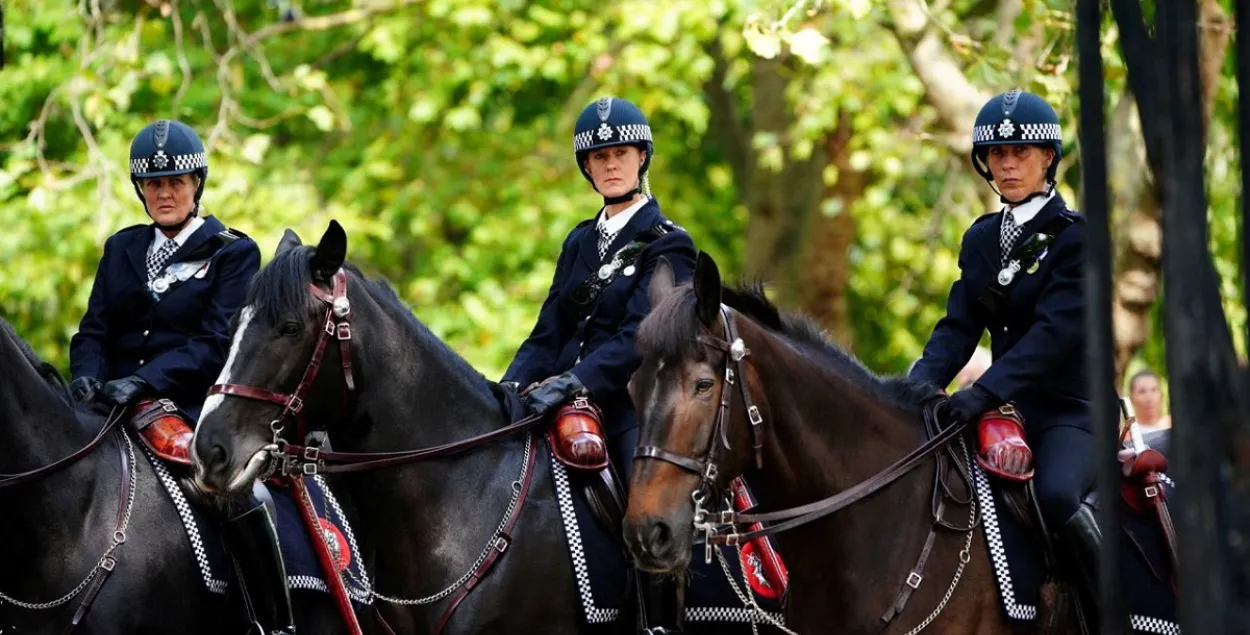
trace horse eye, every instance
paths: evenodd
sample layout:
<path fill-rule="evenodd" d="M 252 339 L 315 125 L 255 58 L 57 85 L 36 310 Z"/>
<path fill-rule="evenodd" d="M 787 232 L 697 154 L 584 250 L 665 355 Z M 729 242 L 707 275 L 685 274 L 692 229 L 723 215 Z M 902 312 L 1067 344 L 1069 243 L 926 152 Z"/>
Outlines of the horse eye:
<path fill-rule="evenodd" d="M 301 330 L 300 324 L 296 322 L 290 321 L 282 324 L 280 331 L 283 336 L 293 336 L 299 334 Z"/>
<path fill-rule="evenodd" d="M 708 392 L 715 384 L 714 380 L 706 378 L 696 381 L 696 391 L 700 394 Z"/>

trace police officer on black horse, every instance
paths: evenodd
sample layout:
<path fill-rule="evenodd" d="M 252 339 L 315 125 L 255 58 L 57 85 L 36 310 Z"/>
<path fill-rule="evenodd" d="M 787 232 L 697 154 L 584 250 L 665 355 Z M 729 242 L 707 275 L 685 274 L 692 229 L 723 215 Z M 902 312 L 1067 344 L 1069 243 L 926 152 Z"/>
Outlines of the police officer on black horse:
<path fill-rule="evenodd" d="M 96 274 L 87 309 L 70 344 L 71 391 L 81 403 L 98 402 L 123 409 L 145 447 L 175 469 L 189 464 L 190 423 L 197 419 L 207 391 L 225 364 L 231 318 L 244 302 L 248 284 L 259 268 L 260 254 L 256 242 L 211 216 L 202 218 L 200 202 L 209 172 L 205 150 L 199 136 L 182 122 L 162 120 L 146 126 L 133 140 L 130 152 L 130 174 L 136 193 L 153 223 L 124 228 L 108 238 Z M 225 523 L 223 534 L 246 588 L 249 624 L 264 634 L 294 631 L 286 577 L 270 509 L 254 502 L 249 510 Z M 263 497 L 267 494 L 262 486 L 255 491 Z"/>
<path fill-rule="evenodd" d="M 648 283 L 661 255 L 673 266 L 678 282 L 688 279 L 693 271 L 696 253 L 690 236 L 663 216 L 658 203 L 649 193 L 647 173 L 653 154 L 652 130 L 643 114 L 632 102 L 607 96 L 586 107 L 577 120 L 573 148 L 580 172 L 603 198 L 603 208 L 574 227 L 563 243 L 550 289 L 531 334 L 521 346 L 502 380 L 514 388 L 525 387 L 522 399 L 532 413 L 554 414 L 555 451 L 565 464 L 594 469 L 612 466 L 622 483 L 628 483 L 638 433 L 636 415 L 626 387 L 641 361 L 633 337 L 649 310 Z M 679 632 L 683 620 L 679 589 L 669 581 L 650 580 L 639 570 L 641 607 L 640 630 L 652 633 Z"/>
<path fill-rule="evenodd" d="M 1086 231 L 1083 217 L 1069 209 L 1055 187 L 1062 137 L 1058 116 L 1050 105 L 1036 94 L 1014 90 L 993 97 L 978 113 L 973 132 L 972 164 L 999 194 L 1005 208 L 979 217 L 964 234 L 959 254 L 960 277 L 950 288 L 946 314 L 937 324 L 910 376 L 945 387 L 969 359 L 986 328 L 990 329 L 994 362 L 973 385 L 950 396 L 946 412 L 951 421 L 980 421 L 978 463 L 988 472 L 1002 479 L 1032 482 L 1043 517 L 1084 590 L 1085 605 L 1092 608 L 1099 595 L 1097 575 L 1103 538 L 1091 510 L 1080 502 L 1094 484 L 1090 399 L 1085 364 L 1083 272 Z M 1008 403 L 1024 418 L 1023 427 L 1011 419 Z"/>

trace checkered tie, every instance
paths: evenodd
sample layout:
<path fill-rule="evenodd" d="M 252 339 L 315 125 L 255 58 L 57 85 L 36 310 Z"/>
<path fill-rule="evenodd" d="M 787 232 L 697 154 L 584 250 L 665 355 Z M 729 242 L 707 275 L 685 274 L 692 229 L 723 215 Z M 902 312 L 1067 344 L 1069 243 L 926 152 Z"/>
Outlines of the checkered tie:
<path fill-rule="evenodd" d="M 615 237 L 615 233 L 609 233 L 606 227 L 601 224 L 598 228 L 599 239 L 598 242 L 598 252 L 601 261 L 605 258 L 608 250 Z"/>
<path fill-rule="evenodd" d="M 146 262 L 147 268 L 148 281 L 150 282 L 155 279 L 171 256 L 177 251 L 178 245 L 176 241 L 172 240 L 166 240 L 163 244 L 148 257 Z"/>
<path fill-rule="evenodd" d="M 1015 222 L 1012 210 L 1008 210 L 1004 212 L 1000 236 L 1001 258 L 1001 266 L 1006 267 L 1009 259 L 1008 257 L 1016 241 L 1022 233 L 1023 228 Z"/>

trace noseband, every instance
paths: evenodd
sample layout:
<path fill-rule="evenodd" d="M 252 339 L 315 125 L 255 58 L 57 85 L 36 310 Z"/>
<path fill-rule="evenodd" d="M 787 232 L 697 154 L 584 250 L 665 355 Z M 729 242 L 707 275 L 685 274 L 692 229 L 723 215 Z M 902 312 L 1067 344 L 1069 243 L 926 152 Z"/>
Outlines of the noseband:
<path fill-rule="evenodd" d="M 255 387 L 238 384 L 215 384 L 209 388 L 208 395 L 222 394 L 282 405 L 284 410 L 270 423 L 275 444 L 281 445 L 280 436 L 288 419 L 295 419 L 300 440 L 306 439 L 308 432 L 304 423 L 303 410 L 304 400 L 316 378 L 330 340 L 333 336 L 339 341 L 341 361 L 346 388 L 349 398 L 355 389 L 351 358 L 351 309 L 347 294 L 347 277 L 345 271 L 339 269 L 332 278 L 332 289 L 329 294 L 314 283 L 309 284 L 312 295 L 326 306 L 323 323 L 315 347 L 299 383 L 293 392 L 286 394 Z"/>

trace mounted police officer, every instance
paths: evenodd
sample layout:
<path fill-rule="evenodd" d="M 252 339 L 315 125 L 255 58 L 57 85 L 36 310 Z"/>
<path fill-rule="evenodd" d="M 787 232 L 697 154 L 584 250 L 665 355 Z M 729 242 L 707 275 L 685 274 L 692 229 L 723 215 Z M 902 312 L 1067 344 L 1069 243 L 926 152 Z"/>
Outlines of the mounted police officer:
<path fill-rule="evenodd" d="M 980 421 L 978 463 L 990 473 L 1010 481 L 1032 481 L 1042 515 L 1081 579 L 1090 603 L 1098 597 L 1097 574 L 1102 538 L 1091 510 L 1080 502 L 1094 484 L 1093 441 L 1085 357 L 1083 274 L 1086 233 L 1083 217 L 1069 209 L 1055 187 L 1062 138 L 1058 115 L 1044 99 L 1028 92 L 1013 90 L 993 97 L 978 113 L 973 131 L 972 164 L 999 194 L 1003 210 L 980 216 L 964 234 L 958 260 L 962 275 L 950 288 L 946 315 L 939 321 L 910 375 L 945 387 L 969 359 L 987 327 L 991 334 L 993 363 L 974 384 L 951 395 L 946 412 L 952 421 Z M 1021 427 L 1013 409 L 1025 420 Z"/>
<path fill-rule="evenodd" d="M 131 182 L 152 223 L 124 228 L 107 239 L 86 310 L 70 346 L 71 390 L 77 400 L 122 407 L 147 448 L 159 457 L 176 465 L 189 465 L 190 422 L 197 420 L 208 387 L 214 382 L 225 363 L 231 318 L 244 302 L 247 286 L 259 268 L 260 254 L 255 242 L 237 230 L 229 229 L 213 216 L 201 217 L 200 202 L 209 172 L 205 150 L 199 136 L 182 122 L 161 120 L 144 127 L 132 142 L 130 153 Z M 237 560 L 256 613 L 248 619 L 267 634 L 291 627 L 289 596 L 271 513 L 264 505 L 258 505 L 225 523 L 224 535 L 232 550 L 245 552 Z M 269 615 L 262 615 L 262 592 L 268 595 Z"/>
<path fill-rule="evenodd" d="M 642 361 L 633 341 L 641 321 L 649 311 L 648 282 L 661 255 L 672 264 L 679 282 L 691 277 L 697 252 L 689 235 L 663 216 L 658 203 L 649 193 L 647 173 L 653 154 L 652 132 L 646 118 L 634 104 L 620 98 L 605 97 L 586 107 L 578 118 L 573 138 L 574 154 L 582 175 L 603 198 L 603 205 L 595 215 L 576 225 L 564 240 L 550 289 L 533 329 L 504 375 L 503 383 L 525 388 L 522 399 L 532 413 L 547 414 L 560 407 L 554 429 L 556 452 L 566 464 L 596 467 L 611 464 L 624 482 L 628 483 L 638 432 L 634 409 L 627 390 L 628 381 Z M 681 628 L 681 609 L 672 607 L 677 588 L 660 589 L 654 584 L 641 584 L 649 597 L 642 628 L 651 632 L 675 632 Z"/>

